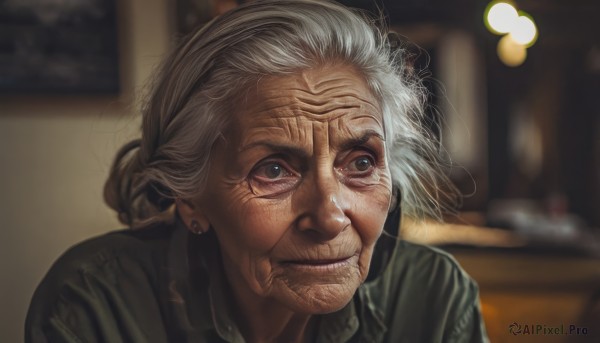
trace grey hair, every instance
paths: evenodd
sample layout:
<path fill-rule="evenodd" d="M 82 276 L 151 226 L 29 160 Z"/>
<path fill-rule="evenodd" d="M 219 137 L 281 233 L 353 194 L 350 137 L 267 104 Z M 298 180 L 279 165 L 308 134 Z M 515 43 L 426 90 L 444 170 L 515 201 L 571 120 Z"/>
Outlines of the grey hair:
<path fill-rule="evenodd" d="M 449 207 L 455 198 L 454 188 L 442 171 L 441 146 L 424 124 L 424 107 L 427 94 L 419 78 L 406 61 L 405 48 L 394 46 L 396 42 L 376 20 L 334 2 L 310 0 L 265 0 L 248 3 L 215 19 L 186 38 L 164 62 L 143 111 L 142 137 L 124 146 L 118 154 L 105 187 L 105 201 L 120 214 L 120 220 L 128 225 L 155 220 L 171 206 L 175 198 L 192 199 L 202 192 L 209 170 L 211 149 L 226 127 L 232 111 L 248 89 L 262 77 L 284 75 L 325 64 L 338 63 L 352 65 L 362 73 L 370 88 L 379 101 L 383 114 L 387 154 L 393 185 L 400 190 L 403 214 L 417 218 L 440 218 L 444 208 Z"/>

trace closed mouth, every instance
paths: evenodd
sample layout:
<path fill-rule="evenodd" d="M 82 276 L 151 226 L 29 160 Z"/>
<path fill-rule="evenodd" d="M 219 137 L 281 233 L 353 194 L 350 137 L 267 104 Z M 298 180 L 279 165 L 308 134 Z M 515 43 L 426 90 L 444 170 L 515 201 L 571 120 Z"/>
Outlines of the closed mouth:
<path fill-rule="evenodd" d="M 355 258 L 359 257 L 356 255 L 352 255 L 348 256 L 336 258 L 316 259 L 307 259 L 289 260 L 285 260 L 280 263 L 292 267 L 305 267 L 309 268 L 314 267 L 322 267 L 341 266 L 349 263 Z"/>
<path fill-rule="evenodd" d="M 284 263 L 289 264 L 310 265 L 326 265 L 338 263 L 347 261 L 351 256 L 347 257 L 334 259 L 330 259 L 300 260 L 284 261 Z"/>

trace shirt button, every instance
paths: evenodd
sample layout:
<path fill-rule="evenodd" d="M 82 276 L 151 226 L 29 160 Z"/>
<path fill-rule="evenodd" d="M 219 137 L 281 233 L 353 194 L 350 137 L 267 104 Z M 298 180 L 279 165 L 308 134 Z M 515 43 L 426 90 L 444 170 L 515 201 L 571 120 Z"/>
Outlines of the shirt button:
<path fill-rule="evenodd" d="M 354 326 L 358 323 L 358 319 L 355 317 L 350 317 L 352 318 L 348 318 L 346 322 L 347 326 L 350 327 Z"/>
<path fill-rule="evenodd" d="M 233 331 L 232 330 L 232 326 L 231 325 L 227 325 L 226 330 L 229 332 Z"/>

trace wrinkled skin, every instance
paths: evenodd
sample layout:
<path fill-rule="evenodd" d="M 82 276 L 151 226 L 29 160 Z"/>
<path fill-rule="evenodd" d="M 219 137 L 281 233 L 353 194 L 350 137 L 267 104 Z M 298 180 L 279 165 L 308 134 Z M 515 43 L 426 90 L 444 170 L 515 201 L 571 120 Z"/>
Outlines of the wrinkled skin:
<path fill-rule="evenodd" d="M 214 229 L 221 249 L 223 265 L 237 306 L 242 312 L 240 320 L 250 327 L 245 330 L 257 340 L 267 328 L 272 329 L 271 338 L 291 330 L 291 322 L 297 319 L 305 324 L 310 315 L 333 312 L 346 305 L 367 275 L 374 245 L 380 234 L 388 211 L 391 197 L 391 179 L 386 160 L 383 121 L 380 108 L 361 75 L 346 65 L 331 65 L 281 77 L 263 78 L 234 115 L 232 125 L 213 149 L 207 187 L 201 198 L 193 201 L 193 205 L 178 200 L 178 209 L 185 223 L 196 220 L 206 229 Z M 261 325 L 254 314 L 259 313 L 269 325 Z M 304 325 L 295 325 L 301 332 Z"/>

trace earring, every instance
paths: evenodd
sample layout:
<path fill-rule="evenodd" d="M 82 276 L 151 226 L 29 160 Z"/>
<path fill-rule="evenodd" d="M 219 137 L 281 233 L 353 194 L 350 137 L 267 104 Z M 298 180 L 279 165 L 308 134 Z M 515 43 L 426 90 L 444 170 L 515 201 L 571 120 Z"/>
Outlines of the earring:
<path fill-rule="evenodd" d="M 192 231 L 196 234 L 200 235 L 204 233 L 204 232 L 200 227 L 199 229 L 199 225 L 198 221 L 194 220 L 192 220 L 190 224 L 191 228 Z"/>

